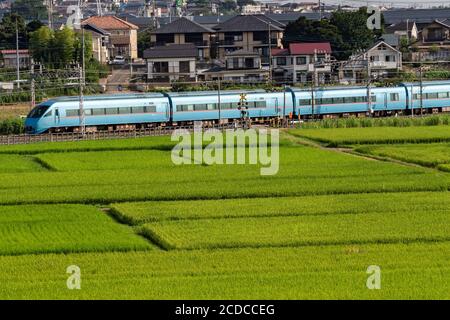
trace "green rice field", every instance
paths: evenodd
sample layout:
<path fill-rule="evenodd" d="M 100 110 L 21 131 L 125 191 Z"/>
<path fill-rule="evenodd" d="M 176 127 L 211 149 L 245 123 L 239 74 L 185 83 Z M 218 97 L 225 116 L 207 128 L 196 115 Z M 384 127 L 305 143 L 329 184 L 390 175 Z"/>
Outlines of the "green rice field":
<path fill-rule="evenodd" d="M 281 131 L 279 171 L 275 175 L 261 176 L 261 164 L 210 165 L 205 163 L 176 165 L 171 160 L 171 151 L 175 143 L 168 137 L 155 137 L 56 143 L 45 142 L 26 145 L 0 146 L 0 299 L 450 299 L 450 153 L 450 125 L 425 126 L 413 127 L 305 128 Z M 366 287 L 367 269 L 371 264 L 381 267 L 381 290 L 371 290 Z M 80 290 L 68 290 L 66 268 L 72 265 L 80 267 L 82 283 Z"/>

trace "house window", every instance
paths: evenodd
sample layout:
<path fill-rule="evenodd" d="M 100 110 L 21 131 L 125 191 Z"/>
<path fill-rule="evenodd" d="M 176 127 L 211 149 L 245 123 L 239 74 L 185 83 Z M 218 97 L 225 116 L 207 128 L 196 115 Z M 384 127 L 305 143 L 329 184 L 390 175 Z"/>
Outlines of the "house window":
<path fill-rule="evenodd" d="M 239 58 L 234 58 L 232 59 L 233 63 L 233 68 L 239 68 Z"/>
<path fill-rule="evenodd" d="M 245 58 L 245 68 L 252 68 L 256 67 L 254 65 L 254 59 L 252 58 Z"/>
<path fill-rule="evenodd" d="M 190 71 L 190 62 L 188 61 L 180 61 L 179 63 L 179 67 L 180 73 L 189 73 Z"/>
<path fill-rule="evenodd" d="M 153 65 L 153 73 L 168 73 L 168 62 L 154 62 Z"/>
<path fill-rule="evenodd" d="M 301 57 L 296 57 L 296 64 L 299 65 L 305 65 L 307 62 L 307 58 L 303 56 Z"/>
<path fill-rule="evenodd" d="M 286 57 L 277 57 L 276 61 L 277 63 L 277 65 L 286 65 Z"/>
<path fill-rule="evenodd" d="M 396 60 L 396 56 L 394 55 L 389 55 L 385 57 L 385 61 L 388 62 L 395 62 Z"/>

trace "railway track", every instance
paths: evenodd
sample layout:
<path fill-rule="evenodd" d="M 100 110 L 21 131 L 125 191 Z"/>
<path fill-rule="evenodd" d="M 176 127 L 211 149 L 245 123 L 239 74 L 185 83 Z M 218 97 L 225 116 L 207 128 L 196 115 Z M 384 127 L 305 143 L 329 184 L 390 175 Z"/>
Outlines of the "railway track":
<path fill-rule="evenodd" d="M 193 131 L 195 126 L 183 126 L 181 127 L 164 127 L 152 128 L 137 130 L 126 130 L 104 131 L 87 132 L 83 134 L 78 132 L 58 133 L 51 133 L 34 135 L 32 134 L 4 135 L 0 135 L 0 145 L 10 145 L 25 144 L 41 142 L 61 142 L 74 141 L 93 140 L 108 139 L 129 138 L 133 138 L 151 136 L 160 136 L 172 134 L 175 129 L 183 129 Z M 234 128 L 234 124 L 230 123 L 228 124 L 220 125 L 216 125 L 212 127 L 204 128 L 205 129 L 211 129 L 213 128 L 221 130 Z"/>

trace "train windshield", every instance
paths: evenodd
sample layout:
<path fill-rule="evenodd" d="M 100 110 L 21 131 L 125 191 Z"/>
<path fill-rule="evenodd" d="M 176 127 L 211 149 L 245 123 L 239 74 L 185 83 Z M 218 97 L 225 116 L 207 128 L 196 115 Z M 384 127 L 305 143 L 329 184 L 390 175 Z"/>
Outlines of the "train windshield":
<path fill-rule="evenodd" d="M 28 115 L 29 118 L 39 118 L 43 116 L 46 111 L 51 107 L 46 105 L 45 105 L 42 105 L 35 107 Z"/>

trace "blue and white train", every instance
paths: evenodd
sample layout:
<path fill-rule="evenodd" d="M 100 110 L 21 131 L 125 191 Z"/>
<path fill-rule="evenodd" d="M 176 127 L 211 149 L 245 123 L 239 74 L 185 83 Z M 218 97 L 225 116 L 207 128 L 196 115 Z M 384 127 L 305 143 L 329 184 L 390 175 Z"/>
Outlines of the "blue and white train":
<path fill-rule="evenodd" d="M 159 126 L 172 126 L 190 124 L 196 121 L 206 121 L 210 122 L 229 121 L 241 118 L 239 104 L 242 92 L 246 94 L 248 116 L 254 121 L 266 121 L 274 117 L 309 118 L 313 116 L 317 118 L 370 113 L 376 116 L 417 113 L 421 108 L 423 113 L 450 112 L 450 81 L 423 82 L 422 88 L 416 83 L 404 83 L 394 87 L 373 87 L 369 90 L 365 87 L 334 87 L 320 88 L 314 91 L 302 89 L 289 88 L 284 92 L 267 92 L 263 90 L 249 91 L 222 91 L 219 96 L 218 91 L 178 93 L 124 94 L 89 96 L 85 97 L 83 105 L 86 130 L 114 130 L 135 129 Z M 78 97 L 62 97 L 45 101 L 34 108 L 27 117 L 25 125 L 28 133 L 60 132 L 77 131 L 80 126 L 80 113 Z"/>

